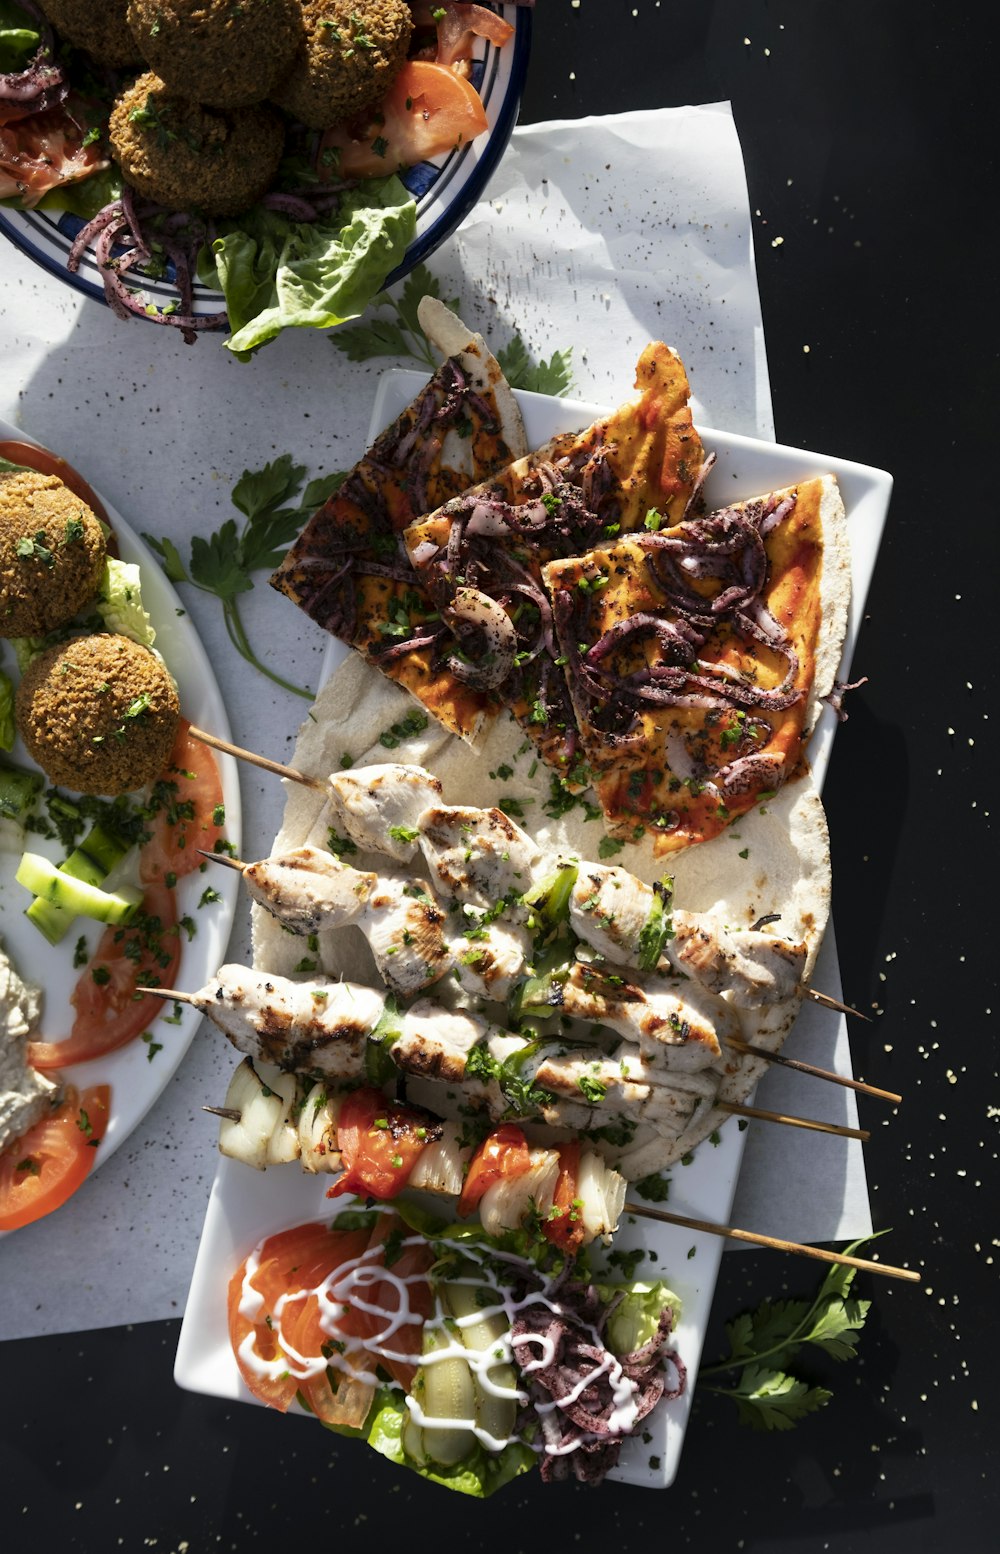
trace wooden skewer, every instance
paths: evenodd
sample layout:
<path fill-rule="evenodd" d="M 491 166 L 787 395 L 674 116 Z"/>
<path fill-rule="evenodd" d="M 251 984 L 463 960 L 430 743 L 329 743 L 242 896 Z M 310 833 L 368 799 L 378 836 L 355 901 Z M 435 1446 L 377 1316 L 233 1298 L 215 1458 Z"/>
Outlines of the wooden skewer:
<path fill-rule="evenodd" d="M 915 1283 L 921 1279 L 919 1272 L 787 1240 L 747 1231 L 640 1205 L 626 1201 L 623 1212 L 743 1242 L 809 1257 L 829 1263 L 846 1265 L 864 1271 Z"/>
<path fill-rule="evenodd" d="M 826 1008 L 860 1018 L 871 1024 L 871 1018 L 857 1009 L 847 1005 L 811 987 L 806 987 L 804 991 L 806 996 Z"/>
<path fill-rule="evenodd" d="M 902 1096 L 876 1087 L 865 1082 L 814 1066 L 801 1060 L 792 1059 L 780 1053 L 773 1053 L 764 1048 L 732 1038 L 726 1038 L 725 1044 L 734 1050 L 747 1055 L 757 1056 L 772 1063 L 834 1083 L 895 1104 L 902 1104 Z"/>
<path fill-rule="evenodd" d="M 265 757 L 237 746 L 195 726 L 191 726 L 189 731 L 192 736 L 209 746 L 233 757 L 245 761 L 282 778 L 286 778 L 326 794 L 326 785 L 319 779 L 311 777 L 294 768 L 272 761 Z"/>
<path fill-rule="evenodd" d="M 242 874 L 249 867 L 247 863 L 228 854 L 222 853 L 209 852 L 203 849 L 197 849 L 201 856 L 213 863 L 218 862 L 238 871 Z"/>
<path fill-rule="evenodd" d="M 207 1105 L 202 1105 L 202 1111 L 233 1122 L 240 1123 L 242 1115 L 240 1110 L 234 1108 L 218 1107 Z"/>
<path fill-rule="evenodd" d="M 870 1131 L 769 1111 L 758 1108 L 738 1105 L 727 1101 L 715 1101 L 716 1108 L 737 1116 L 777 1123 L 864 1141 L 870 1139 Z"/>

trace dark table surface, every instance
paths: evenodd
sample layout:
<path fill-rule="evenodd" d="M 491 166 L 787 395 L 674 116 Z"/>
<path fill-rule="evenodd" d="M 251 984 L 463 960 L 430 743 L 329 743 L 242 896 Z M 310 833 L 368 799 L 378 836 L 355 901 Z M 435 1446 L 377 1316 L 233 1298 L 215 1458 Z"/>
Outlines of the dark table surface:
<path fill-rule="evenodd" d="M 855 1291 L 873 1302 L 856 1362 L 810 1368 L 833 1388 L 833 1402 L 789 1433 L 760 1435 L 740 1424 L 728 1399 L 698 1396 L 676 1484 L 668 1493 L 516 1483 L 486 1505 L 446 1495 L 308 1424 L 183 1393 L 172 1382 L 175 1321 L 4 1345 L 0 1545 L 11 1554 L 37 1549 L 186 1551 L 337 1546 L 520 1550 L 609 1547 L 898 1554 L 995 1549 L 998 1499 L 995 1363 L 990 1366 L 998 1221 L 996 1044 L 992 1032 L 996 958 L 985 883 L 997 867 L 991 832 L 990 702 L 997 524 L 985 466 L 996 338 L 991 235 L 996 186 L 993 64 L 998 36 L 970 7 L 919 0 L 792 0 L 785 4 L 728 0 L 539 0 L 522 121 L 730 99 L 748 179 L 778 439 L 889 469 L 897 483 L 854 667 L 871 681 L 853 700 L 824 791 L 832 835 L 839 949 L 847 998 L 878 1017 L 852 1031 L 857 1068 L 906 1097 L 898 1114 L 861 1098 L 875 1222 L 891 1229 L 882 1257 L 921 1270 L 919 1286 L 860 1276 Z M 724 1352 L 723 1321 L 764 1298 L 815 1290 L 814 1265 L 765 1252 L 724 1257 L 706 1357 Z"/>

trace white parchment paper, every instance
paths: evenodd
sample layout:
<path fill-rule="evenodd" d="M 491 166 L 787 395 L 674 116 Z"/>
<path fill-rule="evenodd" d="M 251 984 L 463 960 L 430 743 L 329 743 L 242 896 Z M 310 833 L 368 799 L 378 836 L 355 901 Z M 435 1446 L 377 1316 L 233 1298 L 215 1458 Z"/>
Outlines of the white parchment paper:
<path fill-rule="evenodd" d="M 518 330 L 536 358 L 573 346 L 574 395 L 615 403 L 630 390 L 638 354 L 650 338 L 665 338 L 685 359 L 702 423 L 762 437 L 774 436 L 742 156 L 728 103 L 537 125 L 518 130 L 488 192 L 430 266 L 466 319 L 497 346 Z M 176 332 L 135 321 L 125 325 L 5 244 L 0 251 L 0 414 L 67 458 L 140 531 L 172 537 L 185 555 L 191 535 L 211 532 L 231 513 L 230 490 L 243 471 L 287 451 L 313 474 L 349 467 L 362 452 L 378 374 L 389 362 L 351 363 L 326 336 L 291 330 L 247 365 L 236 362 L 213 336 L 187 348 Z M 215 1163 L 215 1126 L 199 1108 L 223 1101 L 233 1053 L 211 1026 L 203 1028 L 176 1077 L 140 1127 L 57 1215 L 0 1239 L 0 1338 L 39 1335 L 179 1316 L 183 1308 Z M 847 1238 L 871 1228 L 860 1146 L 752 1123 L 733 1223 L 802 1240 Z M 282 760 L 308 705 L 262 678 L 234 653 L 215 600 L 187 589 L 186 605 L 214 663 L 237 742 Z M 326 639 L 264 581 L 241 601 L 249 633 L 275 669 L 300 685 L 315 687 Z M 849 1123 L 855 1113 L 845 1091 L 773 1071 L 759 1093 L 759 1104 Z M 247 767 L 242 774 L 245 855 L 265 856 L 280 819 L 283 796 L 276 780 Z M 794 1039 L 797 1054 L 827 1066 L 849 1069 L 846 1032 L 836 1016 L 809 1008 Z M 249 918 L 245 906 L 237 919 L 228 959 L 249 960 Z M 817 985 L 839 992 L 831 934 L 817 972 Z"/>

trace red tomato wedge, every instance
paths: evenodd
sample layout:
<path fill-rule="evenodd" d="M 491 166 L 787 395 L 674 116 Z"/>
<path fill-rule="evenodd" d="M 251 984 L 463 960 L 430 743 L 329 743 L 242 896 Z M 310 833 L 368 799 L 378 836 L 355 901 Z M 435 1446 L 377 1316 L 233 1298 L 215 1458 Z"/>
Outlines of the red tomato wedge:
<path fill-rule="evenodd" d="M 198 850 L 212 852 L 222 833 L 221 819 L 224 815 L 221 781 L 216 761 L 210 748 L 190 735 L 188 722 L 181 718 L 173 748 L 160 783 L 165 784 L 168 791 L 158 794 L 164 801 L 152 820 L 152 834 L 140 852 L 140 878 L 143 883 L 162 881 L 171 875 L 181 877 L 199 867 L 204 861 Z"/>
<path fill-rule="evenodd" d="M 542 1225 L 542 1232 L 547 1239 L 567 1253 L 575 1253 L 583 1242 L 584 1228 L 576 1194 L 580 1161 L 580 1145 L 577 1141 L 559 1145 L 560 1168 L 549 1218 Z"/>
<path fill-rule="evenodd" d="M 107 927 L 90 962 L 81 974 L 71 999 L 77 1014 L 69 1037 L 59 1042 L 28 1042 L 29 1061 L 43 1072 L 91 1060 L 125 1045 L 150 1026 L 163 1007 L 163 999 L 136 992 L 137 986 L 174 986 L 181 953 L 174 892 L 164 885 L 147 885 L 140 910 L 128 925 Z"/>
<path fill-rule="evenodd" d="M 325 131 L 320 152 L 334 147 L 340 154 L 330 176 L 367 177 L 384 176 L 465 144 L 488 129 L 488 121 L 480 98 L 474 87 L 445 66 L 422 60 L 413 60 L 406 63 L 370 121 L 359 127 L 356 135 L 350 127 L 338 126 Z"/>
<path fill-rule="evenodd" d="M 472 1213 L 487 1190 L 501 1179 L 514 1179 L 526 1173 L 531 1167 L 530 1153 L 523 1130 L 512 1124 L 501 1124 L 484 1141 L 470 1163 L 457 1208 L 458 1217 L 466 1218 Z"/>
<path fill-rule="evenodd" d="M 325 1372 L 304 1380 L 285 1370 L 270 1376 L 253 1362 L 279 1362 L 286 1358 L 281 1339 L 305 1359 L 319 1359 L 331 1337 L 320 1325 L 320 1299 L 312 1293 L 277 1310 L 282 1297 L 301 1291 L 312 1292 L 337 1269 L 363 1254 L 371 1236 L 368 1230 L 337 1232 L 321 1222 L 301 1225 L 267 1239 L 260 1250 L 258 1266 L 250 1280 L 251 1288 L 263 1298 L 259 1309 L 251 1316 L 240 1311 L 247 1263 L 243 1263 L 230 1281 L 228 1293 L 228 1319 L 230 1340 L 239 1370 L 252 1394 L 267 1405 L 285 1412 L 300 1389 L 317 1415 L 327 1423 L 349 1423 L 346 1413 L 355 1418 L 362 1399 L 351 1377 L 339 1383 L 335 1393 Z M 358 1424 L 362 1423 L 372 1400 L 370 1394 Z"/>
<path fill-rule="evenodd" d="M 365 1086 L 349 1093 L 342 1102 L 338 1120 L 338 1143 L 344 1166 L 344 1173 L 327 1192 L 328 1198 L 348 1194 L 390 1199 L 403 1190 L 420 1154 L 426 1146 L 428 1125 L 434 1120 L 421 1109 L 390 1101 L 376 1088 Z"/>
<path fill-rule="evenodd" d="M 423 1325 L 434 1309 L 433 1291 L 427 1276 L 435 1257 L 428 1242 L 411 1232 L 396 1214 L 380 1213 L 370 1234 L 369 1249 L 377 1254 L 383 1270 L 382 1276 L 360 1284 L 354 1293 L 351 1312 L 344 1318 L 345 1329 L 366 1340 L 373 1358 L 403 1387 L 408 1391 L 419 1367 L 423 1346 Z"/>
<path fill-rule="evenodd" d="M 63 106 L 0 126 L 0 198 L 20 197 L 21 209 L 32 209 L 49 190 L 87 177 L 109 164 L 102 156 L 97 142 L 84 146 L 85 132 Z"/>
<path fill-rule="evenodd" d="M 91 486 L 67 461 L 43 448 L 19 441 L 0 441 L 0 457 L 11 463 L 33 469 L 43 474 L 56 476 L 77 496 L 86 503 L 101 521 L 112 528 L 106 510 Z M 108 548 L 113 555 L 117 555 L 117 548 L 113 534 L 108 542 Z"/>
<path fill-rule="evenodd" d="M 79 1188 L 93 1166 L 97 1149 L 107 1128 L 110 1105 L 110 1086 L 101 1085 L 86 1089 L 79 1096 L 70 1086 L 61 1105 L 0 1154 L 0 1230 L 9 1231 L 31 1223 L 56 1210 Z"/>

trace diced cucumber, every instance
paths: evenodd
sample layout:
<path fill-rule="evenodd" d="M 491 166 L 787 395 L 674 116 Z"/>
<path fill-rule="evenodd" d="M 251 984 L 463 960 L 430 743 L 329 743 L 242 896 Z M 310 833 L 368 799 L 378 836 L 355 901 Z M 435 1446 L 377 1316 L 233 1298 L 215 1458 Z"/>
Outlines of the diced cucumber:
<path fill-rule="evenodd" d="M 43 786 L 44 780 L 41 774 L 26 770 L 4 760 L 0 760 L 0 815 L 21 822 L 32 808 L 38 793 Z"/>
<path fill-rule="evenodd" d="M 107 892 L 84 880 L 74 878 L 39 854 L 24 853 L 15 877 L 17 882 L 44 900 L 73 914 L 86 916 L 101 922 L 119 924 L 131 918 L 142 899 L 142 892 L 124 885 L 118 892 Z"/>
<path fill-rule="evenodd" d="M 81 843 L 59 867 L 59 872 L 92 887 L 99 887 L 110 872 L 126 855 L 132 845 L 97 821 Z M 79 912 L 70 907 L 39 895 L 25 914 L 53 946 L 62 941 Z"/>

